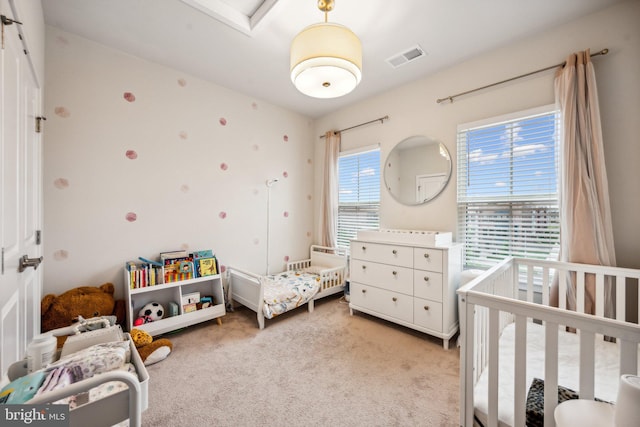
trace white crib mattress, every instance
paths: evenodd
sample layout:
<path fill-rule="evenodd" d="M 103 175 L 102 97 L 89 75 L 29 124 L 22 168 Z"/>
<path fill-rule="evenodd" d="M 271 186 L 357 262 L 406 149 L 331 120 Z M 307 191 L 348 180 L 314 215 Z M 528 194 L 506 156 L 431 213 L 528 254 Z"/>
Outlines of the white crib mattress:
<path fill-rule="evenodd" d="M 505 328 L 500 338 L 499 351 L 499 389 L 498 418 L 500 426 L 513 426 L 514 386 L 515 324 L 513 323 Z M 619 350 L 617 344 L 596 339 L 595 352 L 595 397 L 607 401 L 616 401 L 619 376 Z M 569 332 L 559 331 L 558 378 L 558 385 L 577 391 L 579 387 L 579 335 Z M 527 326 L 527 359 L 526 382 L 528 391 L 534 377 L 544 379 L 544 326 L 529 322 Z M 483 425 L 487 425 L 488 401 L 488 373 L 486 369 L 481 375 L 474 389 L 475 416 Z"/>
<path fill-rule="evenodd" d="M 320 276 L 317 274 L 299 271 L 287 271 L 274 275 L 270 275 L 262 277 L 264 293 L 264 303 L 263 310 L 264 316 L 268 319 L 300 306 L 306 303 L 316 295 L 320 288 Z"/>

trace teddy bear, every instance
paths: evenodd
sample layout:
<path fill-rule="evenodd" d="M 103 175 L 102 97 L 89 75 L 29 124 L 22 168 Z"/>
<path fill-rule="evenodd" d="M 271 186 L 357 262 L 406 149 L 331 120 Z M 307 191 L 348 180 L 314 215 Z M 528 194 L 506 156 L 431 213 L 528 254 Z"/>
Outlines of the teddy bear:
<path fill-rule="evenodd" d="M 57 296 L 52 294 L 45 295 L 41 302 L 41 331 L 45 332 L 60 328 L 67 327 L 82 318 L 90 318 L 115 315 L 117 324 L 124 325 L 125 313 L 125 304 L 123 300 L 114 301 L 114 284 L 106 283 L 98 287 L 83 286 L 71 289 Z M 61 347 L 65 337 L 58 337 L 58 347 Z"/>
<path fill-rule="evenodd" d="M 131 339 L 132 339 L 145 366 L 153 364 L 165 359 L 171 352 L 173 348 L 172 342 L 166 338 L 162 338 L 154 341 L 152 336 L 147 332 L 133 327 L 130 332 Z"/>
<path fill-rule="evenodd" d="M 89 318 L 112 315 L 116 315 L 118 324 L 122 324 L 124 319 L 124 301 L 115 302 L 114 297 L 114 285 L 111 283 L 106 283 L 98 287 L 83 286 L 71 289 L 57 296 L 50 294 L 44 296 L 41 302 L 41 327 L 43 332 L 67 326 L 74 322 L 78 317 Z M 118 312 L 122 309 L 121 313 Z"/>

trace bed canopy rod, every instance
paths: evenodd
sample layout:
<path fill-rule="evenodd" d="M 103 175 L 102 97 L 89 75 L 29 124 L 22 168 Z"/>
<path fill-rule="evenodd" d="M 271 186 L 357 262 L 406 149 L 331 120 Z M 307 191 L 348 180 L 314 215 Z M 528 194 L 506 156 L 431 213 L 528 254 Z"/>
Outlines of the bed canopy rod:
<path fill-rule="evenodd" d="M 339 133 L 343 132 L 359 127 L 379 121 L 382 125 L 384 122 L 384 120 L 388 120 L 389 116 L 387 115 L 383 117 L 382 117 L 363 123 L 359 124 L 343 129 L 336 131 L 333 132 L 335 133 Z M 325 135 L 321 135 L 320 138 L 325 138 Z"/>
<path fill-rule="evenodd" d="M 448 100 L 452 103 L 455 98 L 478 91 L 505 83 L 522 78 L 535 74 L 556 68 L 565 64 L 564 62 L 558 64 L 550 66 L 540 69 L 524 74 L 504 80 L 494 83 L 473 89 L 453 95 L 446 97 L 435 100 L 438 104 Z M 606 55 L 610 50 L 606 48 L 591 54 L 590 57 L 602 55 Z"/>

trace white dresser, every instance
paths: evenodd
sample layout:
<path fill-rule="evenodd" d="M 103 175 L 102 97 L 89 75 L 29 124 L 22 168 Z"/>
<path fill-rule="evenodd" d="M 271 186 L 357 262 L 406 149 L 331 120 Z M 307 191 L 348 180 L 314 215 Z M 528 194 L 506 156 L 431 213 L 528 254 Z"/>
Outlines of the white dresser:
<path fill-rule="evenodd" d="M 453 337 L 458 329 L 457 299 L 455 293 L 458 286 L 462 267 L 462 245 L 453 243 L 445 246 L 434 246 L 411 243 L 391 243 L 361 239 L 351 240 L 350 253 L 350 312 L 359 311 L 417 330 L 442 339 L 444 348 L 448 349 L 449 339 Z"/>

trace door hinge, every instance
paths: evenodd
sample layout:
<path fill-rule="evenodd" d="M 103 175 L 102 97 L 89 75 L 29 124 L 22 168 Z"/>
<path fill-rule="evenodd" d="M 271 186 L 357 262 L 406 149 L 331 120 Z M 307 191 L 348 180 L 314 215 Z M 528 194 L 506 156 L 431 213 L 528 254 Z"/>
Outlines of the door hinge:
<path fill-rule="evenodd" d="M 22 23 L 18 21 L 11 19 L 4 15 L 0 15 L 1 27 L 1 45 L 3 50 L 5 47 L 5 30 L 4 32 L 5 27 L 14 23 L 21 25 L 22 25 Z"/>
<path fill-rule="evenodd" d="M 36 120 L 35 131 L 37 133 L 41 133 L 42 123 L 40 122 L 48 120 L 43 116 L 38 116 L 34 119 Z"/>
<path fill-rule="evenodd" d="M 41 230 L 37 230 L 35 234 L 35 241 L 36 245 L 40 245 L 41 244 L 42 232 Z"/>

